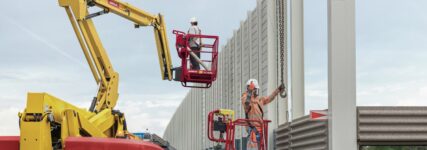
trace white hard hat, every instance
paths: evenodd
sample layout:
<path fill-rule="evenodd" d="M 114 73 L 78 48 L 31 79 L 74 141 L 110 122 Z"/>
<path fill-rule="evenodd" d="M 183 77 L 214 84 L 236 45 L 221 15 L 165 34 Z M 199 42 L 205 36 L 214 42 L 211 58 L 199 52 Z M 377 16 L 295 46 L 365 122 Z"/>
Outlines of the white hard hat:
<path fill-rule="evenodd" d="M 260 89 L 258 82 L 256 79 L 249 79 L 246 84 L 248 87 L 251 83 L 252 82 L 253 83 L 256 89 Z"/>
<path fill-rule="evenodd" d="M 191 19 L 190 17 L 190 23 L 197 22 L 197 18 L 196 17 L 192 17 Z"/>

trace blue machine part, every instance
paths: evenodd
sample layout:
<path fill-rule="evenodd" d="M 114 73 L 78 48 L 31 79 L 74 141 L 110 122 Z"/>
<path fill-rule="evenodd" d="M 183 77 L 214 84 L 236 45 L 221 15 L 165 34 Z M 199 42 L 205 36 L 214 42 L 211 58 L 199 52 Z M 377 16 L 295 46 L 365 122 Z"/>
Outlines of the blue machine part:
<path fill-rule="evenodd" d="M 144 134 L 146 133 L 133 133 L 133 134 L 141 139 L 144 139 Z"/>

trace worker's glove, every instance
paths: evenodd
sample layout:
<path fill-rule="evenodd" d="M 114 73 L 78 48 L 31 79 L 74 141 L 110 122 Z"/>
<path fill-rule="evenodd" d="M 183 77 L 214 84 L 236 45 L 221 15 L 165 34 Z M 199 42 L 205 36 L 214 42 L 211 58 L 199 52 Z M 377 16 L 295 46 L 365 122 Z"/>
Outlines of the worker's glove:
<path fill-rule="evenodd" d="M 279 91 L 282 92 L 285 90 L 285 85 L 282 83 L 278 88 Z"/>

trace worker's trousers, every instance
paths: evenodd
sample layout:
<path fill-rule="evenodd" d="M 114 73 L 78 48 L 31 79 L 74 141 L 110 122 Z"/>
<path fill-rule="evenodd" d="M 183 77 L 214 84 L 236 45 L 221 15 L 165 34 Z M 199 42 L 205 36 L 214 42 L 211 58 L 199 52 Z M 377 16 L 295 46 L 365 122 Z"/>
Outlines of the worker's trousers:
<path fill-rule="evenodd" d="M 255 127 L 248 127 L 247 129 L 248 135 L 247 150 L 257 150 L 259 149 L 259 145 L 260 139 L 259 130 Z"/>
<path fill-rule="evenodd" d="M 192 66 L 191 69 L 196 70 L 200 70 L 200 65 L 195 58 L 193 58 L 190 54 L 190 61 Z M 191 49 L 199 58 L 200 60 L 200 52 L 201 48 L 199 47 L 191 47 Z"/>

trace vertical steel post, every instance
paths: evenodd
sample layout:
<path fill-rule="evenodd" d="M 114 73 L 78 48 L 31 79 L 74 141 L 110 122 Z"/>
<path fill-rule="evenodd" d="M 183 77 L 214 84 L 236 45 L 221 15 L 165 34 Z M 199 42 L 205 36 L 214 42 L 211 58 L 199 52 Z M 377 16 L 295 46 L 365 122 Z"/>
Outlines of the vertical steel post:
<path fill-rule="evenodd" d="M 303 116 L 305 111 L 304 86 L 304 13 L 303 0 L 291 0 L 291 84 L 291 89 L 292 95 L 291 93 L 292 107 L 292 120 Z"/>
<path fill-rule="evenodd" d="M 329 115 L 329 150 L 357 150 L 356 109 L 356 63 L 355 59 L 356 55 L 355 50 L 355 0 L 328 0 L 328 93 Z"/>

